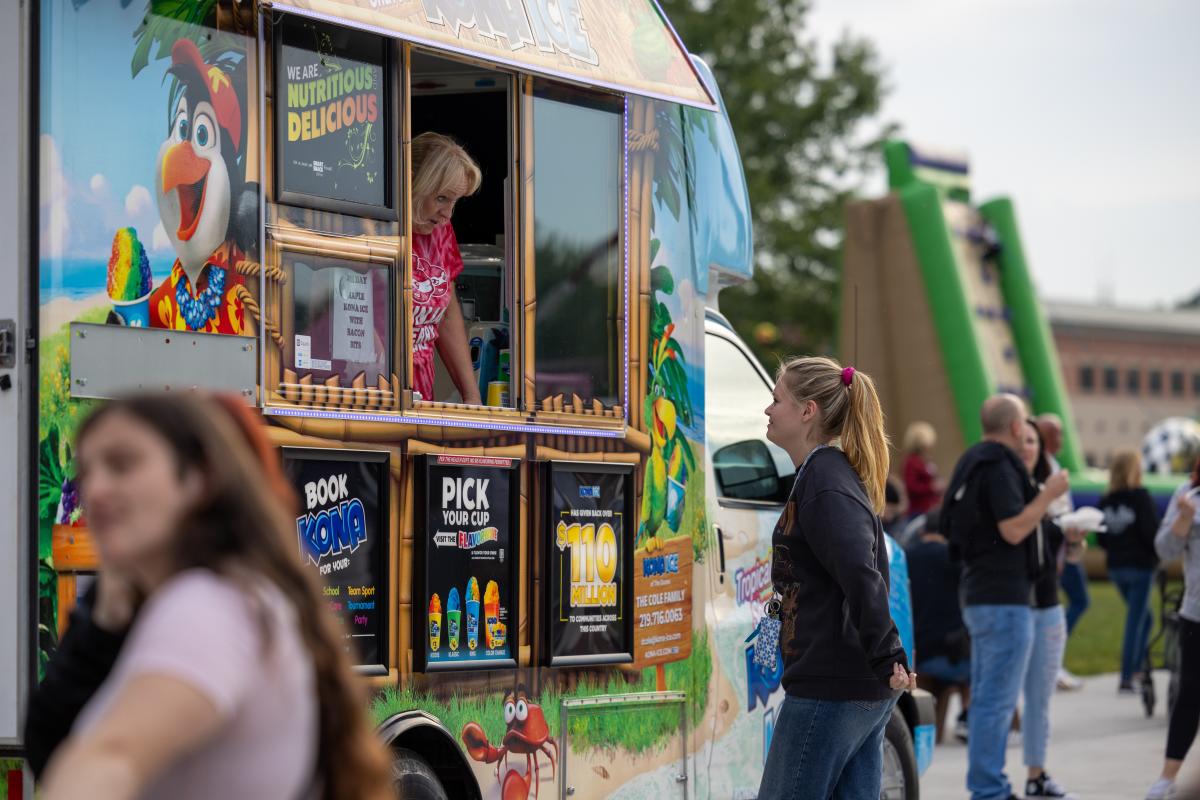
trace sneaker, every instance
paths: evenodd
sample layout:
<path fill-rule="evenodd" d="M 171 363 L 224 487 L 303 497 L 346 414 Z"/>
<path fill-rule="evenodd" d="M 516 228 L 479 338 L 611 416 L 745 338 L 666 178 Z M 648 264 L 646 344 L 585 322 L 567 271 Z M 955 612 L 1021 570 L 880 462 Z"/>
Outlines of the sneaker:
<path fill-rule="evenodd" d="M 1060 785 L 1050 777 L 1048 773 L 1044 773 L 1036 779 L 1027 780 L 1025 791 L 1025 798 L 1060 798 L 1064 800 L 1076 800 L 1076 797 L 1068 792 Z"/>
<path fill-rule="evenodd" d="M 1119 696 L 1134 695 L 1139 694 L 1131 681 L 1121 681 L 1118 686 L 1117 693 Z"/>
<path fill-rule="evenodd" d="M 1074 691 L 1083 688 L 1083 682 L 1064 668 L 1060 668 L 1057 678 L 1057 688 L 1061 691 Z"/>
<path fill-rule="evenodd" d="M 968 722 L 965 715 L 960 715 L 955 724 L 954 731 L 954 735 L 956 739 L 965 744 L 968 740 Z"/>
<path fill-rule="evenodd" d="M 1169 800 L 1174 794 L 1174 781 L 1170 779 L 1161 777 L 1154 782 L 1145 796 L 1145 800 Z"/>

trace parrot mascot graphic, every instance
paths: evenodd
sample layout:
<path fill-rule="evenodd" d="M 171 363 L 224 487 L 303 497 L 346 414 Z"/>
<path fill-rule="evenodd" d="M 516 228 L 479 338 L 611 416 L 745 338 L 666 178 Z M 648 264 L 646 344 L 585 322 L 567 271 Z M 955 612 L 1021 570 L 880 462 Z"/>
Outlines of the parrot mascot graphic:
<path fill-rule="evenodd" d="M 247 334 L 245 298 L 250 294 L 237 267 L 258 246 L 258 186 L 245 180 L 247 135 L 244 114 L 245 62 L 206 63 L 194 41 L 182 38 L 173 44 L 167 75 L 174 78 L 168 133 L 158 152 L 155 167 L 155 190 L 161 223 L 176 257 L 168 277 L 153 288 L 144 248 L 133 228 L 123 228 L 115 235 L 108 275 L 109 293 L 116 307 L 109 321 L 176 330 L 229 334 Z M 129 307 L 144 291 L 148 292 L 141 318 Z"/>
<path fill-rule="evenodd" d="M 156 174 L 156 192 L 162 223 L 177 256 L 170 275 L 150 297 L 150 320 L 153 327 L 235 334 L 246 333 L 245 309 L 240 289 L 245 280 L 234 269 L 254 240 L 257 227 L 257 195 L 244 181 L 246 132 L 239 87 L 246 85 L 242 76 L 204 61 L 195 43 L 183 38 L 172 46 L 172 64 L 168 71 L 183 86 L 172 112 L 168 135 L 159 150 Z"/>
<path fill-rule="evenodd" d="M 644 548 L 649 554 L 663 547 L 661 534 L 664 524 L 672 535 L 679 532 L 683 514 L 685 490 L 689 474 L 695 469 L 695 456 L 689 443 L 678 423 L 681 403 L 684 413 L 691 416 L 687 397 L 670 396 L 686 392 L 686 384 L 680 385 L 680 380 L 667 380 L 667 374 L 681 372 L 682 351 L 677 341 L 672 338 L 675 324 L 667 324 L 661 336 L 651 342 L 651 390 L 646 401 L 645 415 L 651 432 L 651 452 L 647 463 L 636 549 Z"/>

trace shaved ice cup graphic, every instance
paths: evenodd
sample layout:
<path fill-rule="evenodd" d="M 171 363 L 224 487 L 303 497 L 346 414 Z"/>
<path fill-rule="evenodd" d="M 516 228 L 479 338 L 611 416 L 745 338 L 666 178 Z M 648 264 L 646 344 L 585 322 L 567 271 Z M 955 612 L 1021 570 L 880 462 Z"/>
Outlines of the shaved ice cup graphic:
<path fill-rule="evenodd" d="M 149 327 L 149 299 L 152 292 L 152 275 L 145 249 L 133 228 L 122 228 L 117 231 L 114 237 L 107 273 L 107 287 L 108 295 L 113 304 L 113 313 L 128 327 Z"/>
<path fill-rule="evenodd" d="M 119 318 L 124 325 L 131 327 L 149 327 L 149 301 L 150 293 L 141 298 L 131 301 L 112 301 L 114 314 Z"/>

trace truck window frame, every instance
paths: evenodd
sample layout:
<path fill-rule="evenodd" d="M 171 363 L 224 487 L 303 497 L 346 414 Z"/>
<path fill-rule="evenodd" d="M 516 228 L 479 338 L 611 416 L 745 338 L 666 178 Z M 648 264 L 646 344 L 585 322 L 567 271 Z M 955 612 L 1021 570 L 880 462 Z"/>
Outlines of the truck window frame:
<path fill-rule="evenodd" d="M 763 368 L 735 335 L 722 329 L 706 326 L 705 336 L 721 339 L 730 344 L 746 361 L 754 373 L 760 377 L 769 396 L 774 387 Z M 719 481 L 714 481 L 714 488 L 718 505 L 723 508 L 753 510 L 779 510 L 787 501 L 754 500 L 728 497 L 721 494 Z M 791 475 L 778 475 L 781 485 L 795 476 Z M 765 435 L 760 437 L 762 441 L 767 442 Z M 706 447 L 711 448 L 711 443 L 706 442 Z"/>
<path fill-rule="evenodd" d="M 340 222 L 361 223 L 374 219 L 347 212 L 344 221 L 322 208 L 296 207 L 314 213 L 301 224 L 286 218 L 273 186 L 278 174 L 276 146 L 279 130 L 269 92 L 277 83 L 277 60 L 265 61 L 258 96 L 264 122 L 264 150 L 259 164 L 262 178 L 264 272 L 281 267 L 281 254 L 298 245 L 328 250 L 331 257 L 393 261 L 393 323 L 391 404 L 374 406 L 353 400 L 354 393 L 345 392 L 346 403 L 318 402 L 314 391 L 307 402 L 294 391 L 282 391 L 284 350 L 274 341 L 271 324 L 286 338 L 296 333 L 286 326 L 295 310 L 285 308 L 289 292 L 263 281 L 266 324 L 257 332 L 262 342 L 261 398 L 264 408 L 287 408 L 289 413 L 335 418 L 352 416 L 402 424 L 415 417 L 424 422 L 536 431 L 542 425 L 563 434 L 621 436 L 634 422 L 629 408 L 640 399 L 630 396 L 632 366 L 639 361 L 632 353 L 630 314 L 639 312 L 633 302 L 629 242 L 630 213 L 628 171 L 629 100 L 624 94 L 534 75 L 459 53 L 421 45 L 381 33 L 389 41 L 389 83 L 395 111 L 388 116 L 388 135 L 400 144 L 389 170 L 399 211 L 396 227 L 385 221 L 358 233 L 342 233 Z M 505 293 L 510 309 L 511 403 L 506 407 L 476 406 L 415 398 L 413 390 L 411 204 L 412 56 L 415 50 L 446 59 L 474 65 L 508 77 L 509 190 L 506 194 L 505 253 L 508 283 Z M 613 406 L 580 402 L 574 397 L 535 398 L 536 280 L 533 181 L 535 166 L 533 107 L 535 85 L 598 98 L 620 108 L 620 152 L 612 154 L 621 171 L 617 184 L 617 302 L 616 339 L 610 343 L 616 375 Z M 261 56 L 269 57 L 281 47 L 273 31 L 269 39 L 260 41 Z M 342 26 L 357 29 L 352 21 L 342 21 Z"/>

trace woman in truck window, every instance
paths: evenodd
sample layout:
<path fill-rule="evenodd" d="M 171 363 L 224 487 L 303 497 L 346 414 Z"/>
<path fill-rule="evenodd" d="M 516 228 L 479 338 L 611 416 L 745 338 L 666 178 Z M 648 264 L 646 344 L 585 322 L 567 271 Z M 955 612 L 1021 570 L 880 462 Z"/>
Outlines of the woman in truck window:
<path fill-rule="evenodd" d="M 435 346 L 465 404 L 479 405 L 482 401 L 472 365 L 465 323 L 455 290 L 455 281 L 464 266 L 453 228 L 450 222 L 456 204 L 461 198 L 474 194 L 481 184 L 481 169 L 459 144 L 443 134 L 428 132 L 415 137 L 411 145 L 412 173 L 412 208 L 413 308 L 412 333 L 414 389 L 425 400 L 433 400 Z"/>
<path fill-rule="evenodd" d="M 888 451 L 879 401 L 870 376 L 823 357 L 789 359 L 779 370 L 768 417 L 767 439 L 786 450 L 797 468 L 797 477 L 773 536 L 772 579 L 780 607 L 780 643 L 784 659 L 782 684 L 787 694 L 775 725 L 758 798 L 878 797 L 880 793 L 883 735 L 900 691 L 916 685 L 889 610 L 887 553 L 879 513 L 884 509 Z"/>
<path fill-rule="evenodd" d="M 254 797 L 382 798 L 390 796 L 387 757 L 365 721 L 366 699 L 354 682 L 336 623 L 324 603 L 316 577 L 298 561 L 289 513 L 277 489 L 283 482 L 277 462 L 254 457 L 267 446 L 261 430 L 239 424 L 217 404 L 197 396 L 136 397 L 106 405 L 83 424 L 76 445 L 81 495 L 100 557 L 102 585 L 106 574 L 123 575 L 143 600 L 109 676 L 77 717 L 70 736 L 51 760 L 44 788 L 45 798 L 168 798 Z M 246 429 L 258 438 L 247 447 Z"/>

